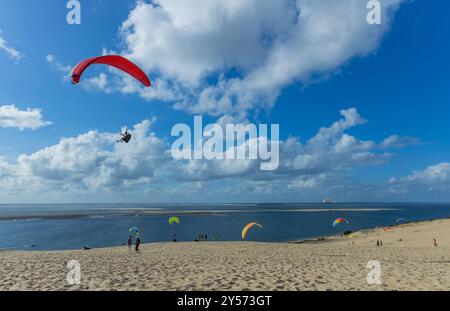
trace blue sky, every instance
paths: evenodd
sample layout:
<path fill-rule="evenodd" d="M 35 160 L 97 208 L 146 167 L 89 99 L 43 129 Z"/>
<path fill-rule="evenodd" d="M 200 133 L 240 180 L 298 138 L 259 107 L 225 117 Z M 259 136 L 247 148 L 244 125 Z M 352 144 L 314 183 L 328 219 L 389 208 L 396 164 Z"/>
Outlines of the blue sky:
<path fill-rule="evenodd" d="M 365 20 L 365 1 L 345 0 L 338 4 L 327 1 L 317 4 L 306 1 L 264 1 L 218 2 L 217 6 L 201 2 L 181 5 L 169 0 L 159 2 L 111 0 L 81 1 L 82 25 L 67 25 L 65 1 L 17 1 L 0 2 L 0 130 L 6 138 L 0 145 L 0 202 L 114 202 L 118 201 L 163 202 L 319 201 L 327 195 L 339 201 L 448 201 L 450 197 L 450 97 L 449 84 L 450 23 L 447 14 L 450 5 L 444 2 L 390 0 L 383 3 L 383 25 L 366 25 Z M 175 123 L 192 123 L 193 115 L 203 115 L 208 122 L 231 120 L 238 122 L 280 123 L 281 154 L 279 171 L 267 174 L 257 171 L 252 163 L 233 163 L 230 170 L 222 163 L 175 162 L 165 156 L 172 140 L 170 130 Z M 151 93 L 146 93 L 122 75 L 99 66 L 89 71 L 81 84 L 73 87 L 67 79 L 69 69 L 84 58 L 101 55 L 105 50 L 125 55 L 144 68 L 154 83 Z M 123 125 L 135 131 L 138 147 L 109 144 Z M 345 127 L 318 146 L 308 141 L 322 128 L 328 128 L 342 119 Z M 29 118 L 30 125 L 20 128 L 21 118 Z M 350 111 L 350 118 L 340 114 L 341 110 Z M 335 151 L 345 141 L 345 151 Z M 268 43 L 261 43 L 262 37 L 269 38 Z"/>

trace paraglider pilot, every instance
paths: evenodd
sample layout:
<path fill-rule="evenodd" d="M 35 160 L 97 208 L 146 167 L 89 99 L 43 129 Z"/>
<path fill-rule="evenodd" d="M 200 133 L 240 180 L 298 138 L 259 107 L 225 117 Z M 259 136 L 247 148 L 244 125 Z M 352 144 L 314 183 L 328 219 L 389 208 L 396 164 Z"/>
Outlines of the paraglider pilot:
<path fill-rule="evenodd" d="M 126 131 L 122 133 L 122 132 L 120 133 L 121 137 L 119 140 L 116 141 L 119 143 L 129 143 L 129 142 L 131 139 L 131 134 L 127 131 L 129 130 L 124 130 Z"/>

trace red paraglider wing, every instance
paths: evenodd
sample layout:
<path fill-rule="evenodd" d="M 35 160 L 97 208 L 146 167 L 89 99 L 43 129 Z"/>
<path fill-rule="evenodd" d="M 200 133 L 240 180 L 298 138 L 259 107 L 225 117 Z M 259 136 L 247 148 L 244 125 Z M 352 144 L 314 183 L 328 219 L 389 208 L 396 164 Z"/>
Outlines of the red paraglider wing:
<path fill-rule="evenodd" d="M 72 74 L 72 83 L 75 84 L 79 83 L 81 77 L 84 71 L 90 66 L 94 64 L 103 64 L 115 67 L 127 73 L 132 76 L 148 88 L 152 84 L 146 74 L 137 66 L 133 63 L 127 59 L 121 56 L 117 55 L 105 55 L 107 56 L 94 57 L 81 62 L 73 69 Z"/>

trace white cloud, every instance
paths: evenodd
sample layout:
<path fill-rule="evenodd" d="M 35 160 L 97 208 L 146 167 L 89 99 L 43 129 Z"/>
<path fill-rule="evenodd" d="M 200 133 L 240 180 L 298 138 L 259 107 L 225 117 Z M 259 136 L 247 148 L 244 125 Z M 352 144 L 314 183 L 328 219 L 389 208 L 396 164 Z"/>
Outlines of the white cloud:
<path fill-rule="evenodd" d="M 392 197 L 404 201 L 422 201 L 426 202 L 443 201 L 450 201 L 450 163 L 446 162 L 433 165 L 419 171 L 414 171 L 409 175 L 401 177 L 392 177 L 386 185 L 386 193 Z"/>
<path fill-rule="evenodd" d="M 131 144 L 116 144 L 117 134 L 91 131 L 73 138 L 64 138 L 57 144 L 37 151 L 31 154 L 19 156 L 14 164 L 0 157 L 0 188 L 5 193 L 19 193 L 25 190 L 37 197 L 51 193 L 58 193 L 62 196 L 75 194 L 81 197 L 91 194 L 106 193 L 106 198 L 121 192 L 127 199 L 137 197 L 150 201 L 157 196 L 161 200 L 174 200 L 196 195 L 196 200 L 210 199 L 215 200 L 220 197 L 226 201 L 232 198 L 249 198 L 253 195 L 256 200 L 263 199 L 262 195 L 280 199 L 285 195 L 293 197 L 298 200 L 313 196 L 320 197 L 326 194 L 354 197 L 354 193 L 363 187 L 352 182 L 348 175 L 357 167 L 367 165 L 378 165 L 388 160 L 391 154 L 377 151 L 379 143 L 359 139 L 345 132 L 350 129 L 366 122 L 355 108 L 340 111 L 342 118 L 327 127 L 323 127 L 309 140 L 302 142 L 297 138 L 291 137 L 278 143 L 280 148 L 280 165 L 276 171 L 260 171 L 260 160 L 202 160 L 182 161 L 174 160 L 170 154 L 170 142 L 165 138 L 160 138 L 150 131 L 154 120 L 146 120 L 134 126 L 131 132 L 133 136 Z M 145 198 L 150 193 L 155 196 Z"/>
<path fill-rule="evenodd" d="M 123 42 L 121 51 L 113 51 L 103 48 L 102 54 L 120 54 L 133 60 L 148 73 L 153 83 L 152 88 L 142 88 L 137 82 L 117 70 L 108 70 L 108 74 L 83 79 L 84 88 L 90 90 L 130 94 L 135 93 L 147 100 L 161 100 L 172 104 L 173 108 L 195 114 L 246 118 L 249 111 L 257 112 L 272 108 L 283 88 L 296 83 L 307 84 L 337 71 L 354 57 L 363 57 L 376 51 L 383 37 L 389 29 L 394 15 L 403 0 L 384 0 L 382 7 L 383 25 L 369 25 L 366 20 L 367 13 L 366 2 L 358 0 L 324 0 L 320 1 L 306 0 L 218 0 L 214 1 L 202 0 L 186 1 L 164 0 L 147 1 L 139 0 L 121 26 L 119 34 Z M 70 67 L 55 62 L 54 55 L 48 55 L 47 60 L 62 71 L 69 71 Z"/>
<path fill-rule="evenodd" d="M 121 35 L 127 48 L 121 52 L 139 63 L 155 78 L 174 88 L 176 94 L 168 95 L 167 88 L 160 94 L 154 92 L 144 98 L 152 99 L 157 98 L 175 103 L 174 107 L 193 113 L 207 113 L 213 115 L 233 114 L 254 109 L 266 109 L 272 107 L 281 90 L 292 83 L 301 82 L 306 83 L 315 77 L 337 70 L 352 58 L 364 56 L 375 51 L 389 28 L 393 15 L 403 0 L 384 0 L 382 6 L 383 24 L 374 26 L 366 22 L 367 9 L 365 0 L 324 0 L 320 1 L 306 0 L 221 0 L 211 1 L 203 0 L 189 1 L 159 0 L 149 3 L 140 0 L 121 27 Z M 182 101 L 179 95 L 180 91 L 184 96 Z M 142 95 L 149 94 L 134 90 Z"/>
<path fill-rule="evenodd" d="M 87 90 L 96 91 L 102 91 L 106 93 L 110 93 L 112 91 L 111 90 L 108 85 L 109 85 L 109 82 L 106 74 L 105 73 L 101 73 L 97 76 L 85 79 L 80 83 L 83 88 Z"/>
<path fill-rule="evenodd" d="M 450 189 L 450 163 L 446 162 L 430 166 L 425 169 L 421 171 L 414 171 L 409 175 L 404 177 L 398 178 L 391 178 L 390 183 L 394 190 L 400 190 L 404 191 L 407 190 L 411 190 L 417 186 L 421 187 L 426 189 L 430 191 L 438 189 L 440 190 L 445 189 Z"/>
<path fill-rule="evenodd" d="M 423 142 L 419 139 L 414 137 L 407 137 L 409 136 L 404 137 L 397 135 L 392 135 L 383 140 L 380 144 L 380 147 L 385 149 L 392 148 L 403 148 L 408 146 L 412 146 L 421 144 Z"/>
<path fill-rule="evenodd" d="M 23 55 L 17 50 L 13 47 L 9 45 L 5 39 L 3 38 L 1 30 L 0 31 L 0 50 L 3 50 L 10 58 L 16 62 L 20 61 L 22 59 Z"/>
<path fill-rule="evenodd" d="M 153 121 L 145 120 L 135 126 L 133 130 L 132 149 L 130 145 L 116 144 L 116 134 L 91 131 L 73 138 L 64 138 L 57 144 L 40 150 L 29 155 L 20 155 L 15 164 L 8 163 L 4 160 L 0 161 L 0 179 L 2 186 L 10 191 L 21 191 L 24 185 L 29 192 L 63 192 L 73 193 L 82 192 L 87 193 L 104 190 L 125 189 L 130 185 L 141 183 L 147 184 L 153 179 L 155 169 L 165 161 L 164 150 L 162 141 L 153 135 L 147 132 Z"/>
<path fill-rule="evenodd" d="M 7 128 L 18 128 L 21 130 L 28 129 L 32 129 L 34 130 L 47 125 L 51 125 L 51 122 L 43 120 L 40 109 L 32 108 L 34 109 L 29 108 L 26 110 L 20 110 L 13 105 L 5 105 L 0 107 L 0 127 Z"/>
<path fill-rule="evenodd" d="M 110 93 L 113 91 L 112 87 L 110 86 L 111 82 L 106 73 L 101 72 L 96 76 L 84 78 L 80 81 L 80 85 L 84 90 L 92 91 Z M 47 62 L 51 65 L 54 69 L 63 74 L 63 80 L 69 82 L 71 79 L 72 66 L 63 64 L 57 60 L 56 56 L 52 54 L 48 54 L 46 57 Z M 114 68 L 109 71 L 113 76 L 117 75 L 118 71 Z M 114 54 L 114 52 L 103 49 L 103 54 L 108 53 Z M 125 83 L 122 87 L 122 91 L 126 94 L 126 86 Z M 126 77 L 124 74 L 119 77 L 125 81 Z M 119 80 L 119 78 L 115 79 Z M 135 85 L 132 86 L 135 87 Z"/>
<path fill-rule="evenodd" d="M 66 74 L 70 73 L 72 68 L 68 65 L 64 65 L 59 62 L 53 54 L 48 54 L 46 57 L 47 62 L 54 66 L 55 69 Z"/>
<path fill-rule="evenodd" d="M 70 79 L 70 75 L 72 68 L 70 65 L 64 65 L 56 59 L 58 58 L 52 54 L 48 54 L 46 57 L 47 62 L 55 69 L 63 74 L 63 76 L 64 80 L 68 81 Z"/>
<path fill-rule="evenodd" d="M 376 153 L 376 143 L 372 141 L 363 141 L 344 132 L 349 129 L 365 123 L 365 119 L 361 117 L 355 108 L 349 109 L 340 111 L 343 118 L 335 122 L 331 126 L 321 128 L 316 135 L 303 144 L 297 138 L 290 138 L 282 144 L 283 155 L 279 170 L 275 173 L 301 176 L 302 184 L 304 184 L 305 179 L 304 177 L 309 175 L 315 178 L 319 175 L 323 177 L 327 175 L 344 174 L 346 170 L 350 170 L 359 165 L 379 164 L 388 160 L 391 155 L 387 153 Z"/>

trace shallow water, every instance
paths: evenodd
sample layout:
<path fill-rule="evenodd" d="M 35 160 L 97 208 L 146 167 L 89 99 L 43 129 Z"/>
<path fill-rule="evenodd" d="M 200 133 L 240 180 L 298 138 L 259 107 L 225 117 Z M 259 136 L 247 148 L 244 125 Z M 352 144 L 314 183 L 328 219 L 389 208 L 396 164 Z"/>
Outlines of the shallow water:
<path fill-rule="evenodd" d="M 326 205 L 320 204 L 185 204 L 169 205 L 153 204 L 126 204 L 104 205 L 95 204 L 27 205 L 0 205 L 0 234 L 0 249 L 56 250 L 77 249 L 87 246 L 94 248 L 123 245 L 128 237 L 128 229 L 133 226 L 137 226 L 141 232 L 142 243 L 171 241 L 175 232 L 179 241 L 192 241 L 200 234 L 207 234 L 209 240 L 224 241 L 232 241 L 241 240 L 241 230 L 249 222 L 255 221 L 262 225 L 264 229 L 254 228 L 249 231 L 247 238 L 254 241 L 275 242 L 297 240 L 342 233 L 347 230 L 357 230 L 395 224 L 397 219 L 404 218 L 408 221 L 415 221 L 450 217 L 450 204 L 414 203 L 343 203 Z M 332 222 L 340 216 L 349 220 L 351 224 L 344 224 L 333 229 Z M 182 223 L 172 226 L 168 224 L 168 217 L 174 215 L 180 217 Z"/>

